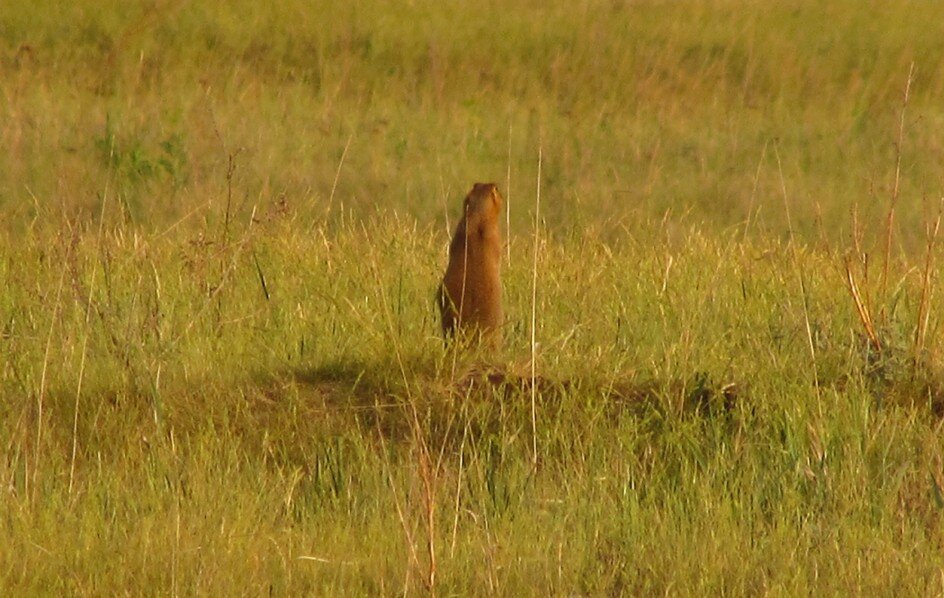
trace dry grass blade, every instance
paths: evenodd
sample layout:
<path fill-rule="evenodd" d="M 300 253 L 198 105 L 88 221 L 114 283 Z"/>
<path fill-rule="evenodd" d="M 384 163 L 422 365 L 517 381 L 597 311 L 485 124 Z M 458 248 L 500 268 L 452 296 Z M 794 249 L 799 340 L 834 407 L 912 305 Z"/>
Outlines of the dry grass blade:
<path fill-rule="evenodd" d="M 915 356 L 925 348 L 926 338 L 930 312 L 929 306 L 933 292 L 932 284 L 933 280 L 934 251 L 944 211 L 944 198 L 941 198 L 941 206 L 933 226 L 929 226 L 924 270 L 922 280 L 921 293 L 915 331 L 913 349 Z"/>
<path fill-rule="evenodd" d="M 877 351 L 882 350 L 882 345 L 876 332 L 869 308 L 863 301 L 851 267 L 850 260 L 845 260 L 845 270 L 846 274 L 845 281 L 848 289 L 853 299 L 860 320 L 872 346 Z"/>
<path fill-rule="evenodd" d="M 326 214 L 330 215 L 336 190 L 340 177 L 344 162 L 353 138 L 353 133 L 351 133 L 348 138 L 339 160 L 332 185 L 329 195 L 326 211 Z"/>
<path fill-rule="evenodd" d="M 539 241 L 541 184 L 541 175 L 543 159 L 543 148 L 539 145 L 539 151 L 537 173 L 537 184 L 534 227 L 534 241 L 532 273 L 531 320 L 531 374 L 531 394 L 530 401 L 531 417 L 533 461 L 536 466 L 538 460 L 537 441 L 536 396 L 537 387 L 535 383 L 536 375 L 537 346 L 536 337 L 537 261 L 538 261 Z"/>
<path fill-rule="evenodd" d="M 97 266 L 92 271 L 88 300 L 85 307 L 85 316 L 84 321 L 86 328 L 82 344 L 81 357 L 74 407 L 72 435 L 72 443 L 70 461 L 69 481 L 68 490 L 71 495 L 74 486 L 75 466 L 77 452 L 79 411 L 82 388 L 84 378 L 89 336 L 91 331 L 90 326 L 92 308 L 97 279 Z M 100 253 L 108 194 L 108 188 L 107 183 L 102 198 L 102 204 L 99 219 L 99 225 L 97 235 L 98 252 Z"/>
<path fill-rule="evenodd" d="M 512 165 L 512 124 L 509 122 L 508 141 L 507 169 L 505 190 L 506 218 L 506 229 L 505 233 L 506 237 L 507 260 L 506 265 L 510 267 L 511 259 L 511 232 L 510 223 L 511 201 L 511 187 Z"/>
<path fill-rule="evenodd" d="M 896 156 L 895 177 L 889 209 L 886 220 L 886 230 L 881 288 L 882 297 L 887 300 L 887 285 L 895 212 L 899 197 L 902 149 L 906 110 L 909 100 L 914 71 L 914 61 L 910 66 L 900 114 L 898 135 L 896 145 Z M 881 317 L 885 318 L 885 309 L 884 304 L 881 310 Z"/>
<path fill-rule="evenodd" d="M 39 392 L 37 398 L 37 427 L 32 479 L 33 491 L 36 491 L 36 480 L 39 468 L 43 430 L 44 410 L 44 402 L 47 389 L 47 375 L 54 331 L 59 315 L 61 294 L 65 278 L 66 267 L 63 266 L 56 292 L 53 311 L 47 336 L 42 367 Z"/>

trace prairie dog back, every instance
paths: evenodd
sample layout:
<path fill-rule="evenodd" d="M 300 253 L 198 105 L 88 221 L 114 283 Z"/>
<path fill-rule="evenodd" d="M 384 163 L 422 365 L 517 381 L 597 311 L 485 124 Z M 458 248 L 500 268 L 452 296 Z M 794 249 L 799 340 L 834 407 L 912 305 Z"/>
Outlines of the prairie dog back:
<path fill-rule="evenodd" d="M 495 347 L 501 344 L 502 311 L 500 271 L 501 251 L 500 216 L 504 201 L 495 184 L 489 183 L 475 183 L 463 202 L 464 211 L 449 248 L 449 262 L 438 292 L 438 300 L 442 321 L 442 331 L 447 338 L 458 335 L 477 337 Z"/>

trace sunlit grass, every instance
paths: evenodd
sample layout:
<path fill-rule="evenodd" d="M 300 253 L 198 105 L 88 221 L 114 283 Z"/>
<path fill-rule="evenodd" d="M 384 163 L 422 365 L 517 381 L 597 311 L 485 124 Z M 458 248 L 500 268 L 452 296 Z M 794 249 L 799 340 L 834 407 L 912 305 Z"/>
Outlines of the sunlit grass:
<path fill-rule="evenodd" d="M 226 7 L 187 4 L 43 3 L 0 12 L 0 440 L 0 587 L 8 594 L 500 594 L 941 594 L 944 497 L 938 243 L 933 233 L 940 183 L 943 24 L 931 3 L 782 5 L 729 2 L 441 5 L 231 3 Z M 441 343 L 433 301 L 460 199 L 472 181 L 497 181 L 511 204 L 510 249 L 503 270 L 506 328 L 502 353 L 459 354 Z M 887 276 L 884 270 L 885 226 L 899 154 L 902 166 Z M 542 221 L 535 263 L 532 227 L 540 151 Z M 906 109 L 902 95 L 912 61 L 916 68 Z"/>

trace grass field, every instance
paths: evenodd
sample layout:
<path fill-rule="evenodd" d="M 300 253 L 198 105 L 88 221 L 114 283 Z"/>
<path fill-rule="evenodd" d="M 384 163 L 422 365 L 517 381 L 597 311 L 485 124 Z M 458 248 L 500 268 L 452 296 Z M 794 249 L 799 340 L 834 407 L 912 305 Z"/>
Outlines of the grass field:
<path fill-rule="evenodd" d="M 944 10 L 930 2 L 767 2 L 734 0 L 545 3 L 335 2 L 132 3 L 42 1 L 0 10 L 0 586 L 1 594 L 346 595 L 944 594 L 944 326 L 938 276 L 944 135 Z M 484 356 L 443 347 L 432 301 L 462 197 L 474 181 L 496 181 L 508 200 L 504 351 Z"/>

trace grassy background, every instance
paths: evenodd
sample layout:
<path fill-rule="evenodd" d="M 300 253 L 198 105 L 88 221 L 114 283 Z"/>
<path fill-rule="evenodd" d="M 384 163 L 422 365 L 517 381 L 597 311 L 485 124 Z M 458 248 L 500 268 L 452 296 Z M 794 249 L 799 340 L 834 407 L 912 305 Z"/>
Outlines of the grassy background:
<path fill-rule="evenodd" d="M 586 2 L 550 8 L 539 3 L 486 4 L 469 11 L 420 1 L 393 8 L 381 3 L 283 3 L 277 10 L 237 1 L 222 9 L 180 2 L 136 4 L 107 2 L 39 5 L 3 14 L 4 123 L 0 187 L 5 209 L 26 221 L 45 211 L 93 216 L 106 181 L 114 179 L 132 218 L 140 227 L 159 227 L 218 197 L 229 154 L 239 150 L 239 208 L 247 214 L 253 205 L 282 198 L 313 217 L 344 206 L 360 216 L 376 209 L 396 210 L 426 223 L 441 222 L 470 181 L 485 179 L 506 183 L 510 170 L 514 231 L 528 230 L 527 208 L 534 194 L 538 148 L 544 155 L 545 214 L 554 228 L 661 216 L 667 211 L 722 230 L 755 215 L 774 234 L 785 229 L 773 149 L 778 147 L 800 229 L 814 235 L 818 214 L 827 233 L 840 235 L 855 204 L 866 222 L 880 219 L 893 186 L 898 120 L 910 63 L 916 63 L 903 155 L 901 228 L 906 243 L 940 193 L 941 95 L 944 89 L 944 30 L 937 7 L 928 2 L 874 3 L 866 11 L 856 2 L 813 3 L 705 2 Z M 328 202 L 344 147 L 349 148 L 332 202 Z"/>
<path fill-rule="evenodd" d="M 926 228 L 937 216 L 944 140 L 944 20 L 932 2 L 780 3 L 692 0 L 684 2 L 485 3 L 469 8 L 426 2 L 230 4 L 43 2 L 0 12 L 0 282 L 0 534 L 0 587 L 7 593 L 392 593 L 571 594 L 942 593 L 944 481 L 936 244 L 926 253 Z M 462 356 L 442 347 L 431 302 L 460 200 L 472 181 L 496 180 L 510 201 L 509 258 L 505 265 L 506 347 L 501 356 Z M 901 155 L 900 185 L 887 272 L 884 228 Z M 536 254 L 533 220 L 540 153 L 542 218 Z M 536 384 L 531 386 L 531 308 L 536 314 Z M 858 312 L 847 285 L 850 271 L 864 304 Z M 859 316 L 867 309 L 874 321 L 876 348 Z M 916 67 L 903 120 L 903 95 L 912 62 Z"/>

